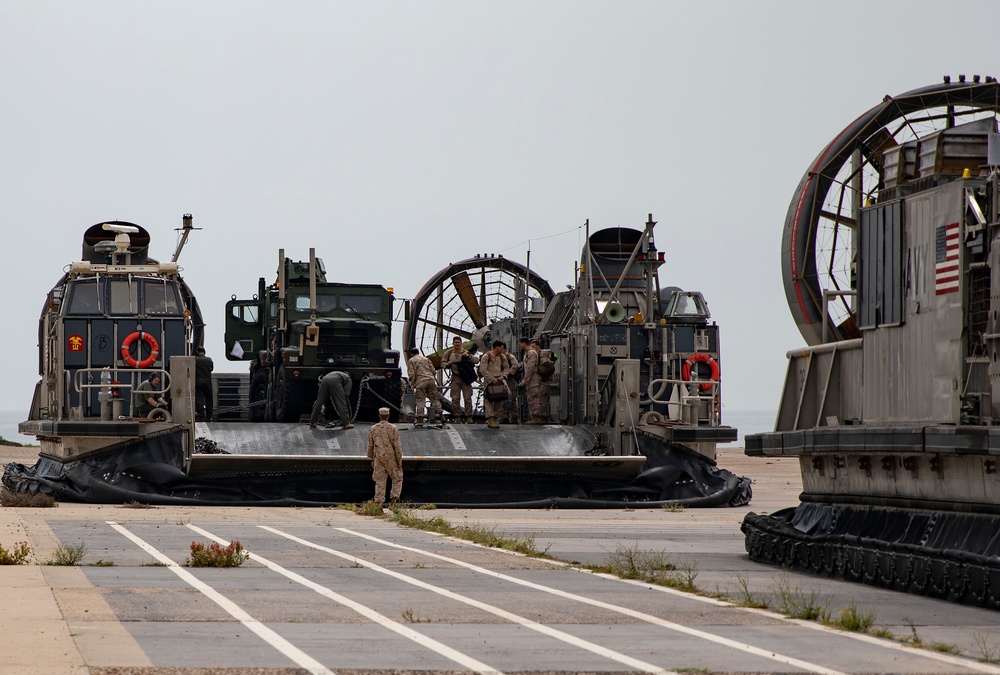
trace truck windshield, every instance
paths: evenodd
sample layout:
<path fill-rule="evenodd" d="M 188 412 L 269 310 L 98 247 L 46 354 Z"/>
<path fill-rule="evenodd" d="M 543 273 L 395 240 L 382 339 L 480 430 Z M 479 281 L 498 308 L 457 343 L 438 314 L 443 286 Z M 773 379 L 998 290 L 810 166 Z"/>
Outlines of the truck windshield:
<path fill-rule="evenodd" d="M 382 308 L 381 297 L 373 295 L 342 295 L 340 306 L 347 311 L 367 315 L 381 312 Z"/>

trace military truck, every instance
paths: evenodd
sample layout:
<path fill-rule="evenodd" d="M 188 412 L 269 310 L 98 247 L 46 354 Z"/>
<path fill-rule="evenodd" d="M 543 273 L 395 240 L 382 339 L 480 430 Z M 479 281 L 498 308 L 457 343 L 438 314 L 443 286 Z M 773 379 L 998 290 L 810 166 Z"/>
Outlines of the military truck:
<path fill-rule="evenodd" d="M 318 379 L 332 370 L 341 370 L 351 375 L 353 384 L 350 400 L 352 416 L 363 421 L 378 421 L 378 407 L 387 406 L 396 414 L 401 400 L 400 353 L 391 349 L 391 325 L 394 297 L 390 289 L 377 285 L 335 283 L 327 281 L 325 265 L 310 248 L 309 261 L 292 261 L 280 249 L 276 283 L 266 286 L 263 276 L 258 280 L 258 293 L 250 300 L 239 300 L 234 294 L 226 306 L 226 329 L 227 359 L 237 361 L 250 361 L 250 419 L 254 421 L 296 422 L 310 411 L 316 395 Z"/>

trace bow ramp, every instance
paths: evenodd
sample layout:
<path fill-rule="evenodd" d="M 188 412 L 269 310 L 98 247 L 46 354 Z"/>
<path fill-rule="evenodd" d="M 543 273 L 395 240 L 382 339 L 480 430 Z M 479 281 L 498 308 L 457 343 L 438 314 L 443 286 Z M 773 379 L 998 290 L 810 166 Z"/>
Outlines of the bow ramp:
<path fill-rule="evenodd" d="M 415 472 L 435 472 L 440 473 L 470 471 L 486 473 L 544 474 L 602 478 L 628 479 L 637 475 L 647 458 L 640 456 L 603 456 L 594 453 L 597 438 L 587 428 L 551 425 L 542 427 L 507 426 L 492 430 L 483 425 L 445 425 L 441 427 L 416 427 L 411 424 L 400 424 L 404 471 L 409 478 Z M 222 453 L 192 455 L 189 473 L 193 476 L 221 476 L 247 473 L 319 471 L 328 472 L 365 470 L 368 466 L 367 447 L 368 424 L 359 424 L 354 429 L 324 428 L 312 429 L 303 424 L 250 425 L 238 423 L 199 423 L 196 430 L 199 437 L 213 442 Z"/>

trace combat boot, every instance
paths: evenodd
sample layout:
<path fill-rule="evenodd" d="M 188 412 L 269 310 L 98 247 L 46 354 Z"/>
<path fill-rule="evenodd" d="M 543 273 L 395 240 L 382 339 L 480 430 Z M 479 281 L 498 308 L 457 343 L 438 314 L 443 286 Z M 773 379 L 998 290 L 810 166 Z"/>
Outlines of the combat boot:
<path fill-rule="evenodd" d="M 472 416 L 468 415 L 467 414 L 464 418 L 463 423 L 466 424 L 472 424 L 473 420 Z"/>
<path fill-rule="evenodd" d="M 493 429 L 499 428 L 499 425 L 495 417 L 488 417 L 486 427 Z"/>
<path fill-rule="evenodd" d="M 417 427 L 423 427 L 424 421 L 423 417 L 416 417 L 414 421 L 414 426 Z"/>
<path fill-rule="evenodd" d="M 354 427 L 353 423 L 349 422 L 345 423 L 342 428 L 345 430 L 353 429 Z"/>

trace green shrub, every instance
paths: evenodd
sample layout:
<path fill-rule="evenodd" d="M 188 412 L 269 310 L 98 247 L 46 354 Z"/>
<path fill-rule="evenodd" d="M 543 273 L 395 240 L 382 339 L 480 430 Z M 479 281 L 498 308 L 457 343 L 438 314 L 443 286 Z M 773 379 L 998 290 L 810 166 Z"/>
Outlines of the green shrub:
<path fill-rule="evenodd" d="M 52 555 L 44 564 L 52 566 L 73 566 L 78 565 L 85 555 L 87 550 L 82 542 L 77 545 L 68 545 L 60 544 Z"/>

